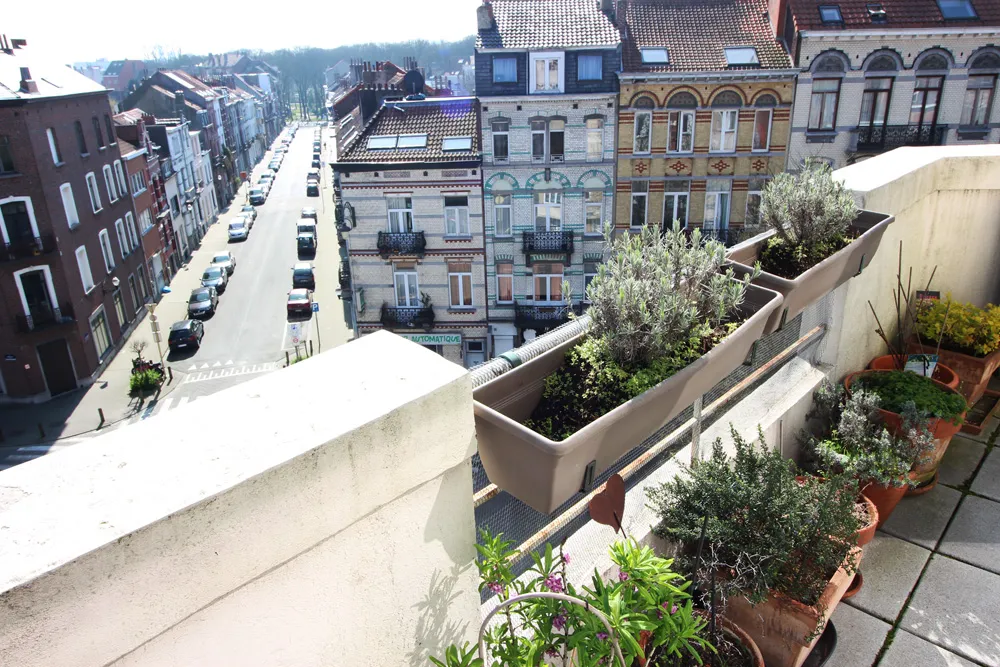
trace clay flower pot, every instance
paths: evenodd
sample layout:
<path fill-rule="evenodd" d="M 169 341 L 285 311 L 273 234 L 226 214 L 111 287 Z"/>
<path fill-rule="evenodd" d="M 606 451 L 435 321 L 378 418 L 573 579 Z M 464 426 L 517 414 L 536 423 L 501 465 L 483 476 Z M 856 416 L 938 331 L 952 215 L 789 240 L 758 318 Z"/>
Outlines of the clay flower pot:
<path fill-rule="evenodd" d="M 862 484 L 862 494 L 873 503 L 877 511 L 877 519 L 876 528 L 881 527 L 887 520 L 909 488 L 907 484 L 900 486 L 890 486 L 868 482 Z M 912 471 L 909 475 L 911 481 L 915 477 Z"/>
<path fill-rule="evenodd" d="M 944 363 L 956 372 L 961 382 L 959 389 L 970 405 L 974 405 L 983 395 L 987 387 L 990 378 L 1000 366 L 1000 350 L 995 351 L 983 357 L 979 357 L 948 350 L 942 347 L 939 351 L 935 345 L 928 344 L 920 345 L 915 338 L 911 338 L 907 347 L 909 353 L 939 354 L 939 362 Z"/>
<path fill-rule="evenodd" d="M 953 389 L 959 389 L 960 379 L 955 371 L 943 364 L 939 361 L 936 365 L 931 378 Z M 902 370 L 902 366 L 893 355 L 884 355 L 875 358 L 868 364 L 868 369 L 877 370 Z"/>
<path fill-rule="evenodd" d="M 874 537 L 877 528 L 879 524 L 880 516 L 878 508 L 872 500 L 865 495 L 863 493 L 858 503 L 862 502 L 866 505 L 868 517 L 868 521 L 866 525 L 859 530 L 857 534 L 857 543 L 860 548 L 871 542 Z"/>

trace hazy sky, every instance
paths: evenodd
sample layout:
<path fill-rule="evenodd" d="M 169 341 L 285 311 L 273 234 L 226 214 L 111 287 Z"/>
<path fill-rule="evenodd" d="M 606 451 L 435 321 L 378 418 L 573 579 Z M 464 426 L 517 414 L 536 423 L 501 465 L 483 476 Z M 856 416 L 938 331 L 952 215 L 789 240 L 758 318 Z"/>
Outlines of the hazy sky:
<path fill-rule="evenodd" d="M 327 48 L 362 42 L 391 42 L 411 39 L 454 40 L 473 34 L 476 29 L 475 9 L 479 0 L 308 0 L 304 2 L 265 1 L 176 0 L 160 3 L 109 3 L 96 0 L 13 0 L 4 3 L 2 31 L 10 38 L 24 38 L 64 63 L 97 59 L 146 58 L 158 47 L 168 52 L 178 50 L 185 53 L 220 53 L 241 48 L 270 50 L 308 46 Z"/>

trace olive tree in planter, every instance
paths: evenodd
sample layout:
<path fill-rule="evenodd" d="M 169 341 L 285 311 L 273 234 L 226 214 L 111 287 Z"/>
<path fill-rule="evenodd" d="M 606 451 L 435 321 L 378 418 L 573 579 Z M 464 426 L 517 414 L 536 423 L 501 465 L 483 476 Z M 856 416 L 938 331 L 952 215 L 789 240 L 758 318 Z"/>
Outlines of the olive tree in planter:
<path fill-rule="evenodd" d="M 769 667 L 799 667 L 807 657 L 848 586 L 862 554 L 856 544 L 861 522 L 856 512 L 857 484 L 845 474 L 821 478 L 797 475 L 795 465 L 764 444 L 756 446 L 732 431 L 735 454 L 728 457 L 720 439 L 715 442 L 711 458 L 660 486 L 646 489 L 651 508 L 657 512 L 660 520 L 653 532 L 679 545 L 682 554 L 692 555 L 704 529 L 704 548 L 698 561 L 700 581 L 716 575 L 726 616 L 746 631 L 757 644 Z"/>
<path fill-rule="evenodd" d="M 830 166 L 810 164 L 798 174 L 782 173 L 770 181 L 764 189 L 760 206 L 760 221 L 768 230 L 729 249 L 729 257 L 738 273 L 747 274 L 758 261 L 762 272 L 756 283 L 784 295 L 784 310 L 774 314 L 768 323 L 767 332 L 778 329 L 787 319 L 792 319 L 809 305 L 862 271 L 868 264 L 879 246 L 885 230 L 893 220 L 894 216 L 857 209 L 852 193 L 834 179 Z"/>
<path fill-rule="evenodd" d="M 776 292 L 750 284 L 754 271 L 738 281 L 726 266 L 725 245 L 702 237 L 697 230 L 690 238 L 679 226 L 662 234 L 650 225 L 636 235 L 624 234 L 608 241 L 610 256 L 588 288 L 590 328 L 474 390 L 478 450 L 488 477 L 499 487 L 541 512 L 549 513 L 578 492 L 589 464 L 597 475 L 631 449 L 640 444 L 742 363 L 782 299 Z"/>

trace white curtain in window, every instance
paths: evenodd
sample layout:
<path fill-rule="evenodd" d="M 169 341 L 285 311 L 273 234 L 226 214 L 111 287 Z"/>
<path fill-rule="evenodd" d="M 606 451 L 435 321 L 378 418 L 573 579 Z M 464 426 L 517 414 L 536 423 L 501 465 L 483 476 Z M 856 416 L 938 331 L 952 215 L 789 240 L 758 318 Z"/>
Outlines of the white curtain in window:
<path fill-rule="evenodd" d="M 581 55 L 578 59 L 578 79 L 583 80 L 600 80 L 602 77 L 602 57 L 599 55 Z"/>
<path fill-rule="evenodd" d="M 494 68 L 494 82 L 517 82 L 516 65 L 516 58 L 494 58 L 493 62 Z"/>

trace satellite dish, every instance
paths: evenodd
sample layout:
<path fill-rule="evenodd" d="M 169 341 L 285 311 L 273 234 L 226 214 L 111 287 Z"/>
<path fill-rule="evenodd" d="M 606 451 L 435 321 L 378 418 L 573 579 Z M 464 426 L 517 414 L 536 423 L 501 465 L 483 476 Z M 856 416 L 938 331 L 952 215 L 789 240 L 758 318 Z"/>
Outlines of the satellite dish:
<path fill-rule="evenodd" d="M 424 77 L 419 71 L 414 69 L 409 71 L 404 75 L 403 84 L 405 92 L 409 94 L 418 94 L 423 92 L 425 81 Z"/>

